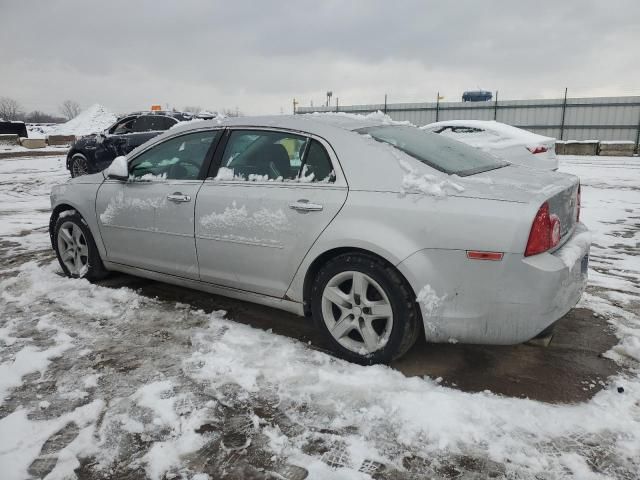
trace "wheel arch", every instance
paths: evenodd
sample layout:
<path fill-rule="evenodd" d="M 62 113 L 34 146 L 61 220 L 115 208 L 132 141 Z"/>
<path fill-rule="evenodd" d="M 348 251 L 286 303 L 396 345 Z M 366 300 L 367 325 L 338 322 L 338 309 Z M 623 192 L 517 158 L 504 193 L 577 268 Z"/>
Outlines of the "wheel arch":
<path fill-rule="evenodd" d="M 338 247 L 327 250 L 318 255 L 310 264 L 305 273 L 302 288 L 303 307 L 305 316 L 310 316 L 311 312 L 310 304 L 311 302 L 311 291 L 313 283 L 319 271 L 326 263 L 339 256 L 348 253 L 354 253 L 366 255 L 378 259 L 397 272 L 415 298 L 416 293 L 410 283 L 402 273 L 393 263 L 383 256 L 370 250 L 359 247 L 350 247 Z"/>
<path fill-rule="evenodd" d="M 73 156 L 77 154 L 82 154 L 86 159 L 86 155 L 80 150 L 74 147 L 71 147 L 67 154 L 66 160 L 66 164 L 67 170 L 71 170 L 71 161 Z"/>
<path fill-rule="evenodd" d="M 55 227 L 59 217 L 62 212 L 70 210 L 75 210 L 77 213 L 77 209 L 71 205 L 67 203 L 61 203 L 54 208 L 50 217 L 49 226 L 49 232 L 52 248 L 55 248 L 54 243 L 55 241 L 54 237 L 55 233 Z"/>

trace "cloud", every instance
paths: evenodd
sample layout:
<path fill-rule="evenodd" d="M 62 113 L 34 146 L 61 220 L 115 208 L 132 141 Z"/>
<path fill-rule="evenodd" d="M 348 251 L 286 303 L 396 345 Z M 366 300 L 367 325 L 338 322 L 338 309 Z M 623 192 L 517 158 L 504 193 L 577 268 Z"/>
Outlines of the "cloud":
<path fill-rule="evenodd" d="M 527 2 L 462 0 L 447 2 L 363 0 L 359 1 L 186 1 L 182 2 L 130 1 L 89 2 L 78 0 L 43 2 L 24 0 L 3 6 L 0 21 L 2 95 L 14 97 L 28 109 L 55 110 L 64 99 L 73 98 L 85 105 L 98 101 L 119 112 L 148 107 L 152 103 L 168 104 L 179 108 L 190 103 L 213 109 L 238 107 L 247 113 L 277 113 L 290 110 L 293 96 L 305 104 L 322 102 L 325 90 L 332 89 L 342 104 L 381 102 L 386 91 L 391 101 L 429 101 L 438 90 L 449 99 L 458 99 L 463 90 L 478 87 L 500 90 L 500 98 L 559 96 L 566 85 L 574 95 L 605 94 L 640 94 L 634 80 L 640 76 L 640 65 L 635 52 L 640 36 L 637 26 L 640 4 L 634 0 L 611 2 L 569 0 Z"/>

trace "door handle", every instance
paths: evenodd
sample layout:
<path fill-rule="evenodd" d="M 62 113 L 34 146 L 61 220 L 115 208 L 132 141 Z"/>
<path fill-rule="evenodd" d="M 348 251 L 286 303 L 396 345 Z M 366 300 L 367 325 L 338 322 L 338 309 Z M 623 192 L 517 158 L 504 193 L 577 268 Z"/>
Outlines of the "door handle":
<path fill-rule="evenodd" d="M 167 199 L 170 201 L 178 203 L 189 202 L 191 201 L 191 197 L 187 195 L 185 195 L 180 192 L 175 192 L 172 194 L 167 195 Z"/>
<path fill-rule="evenodd" d="M 311 203 L 305 199 L 301 199 L 296 202 L 290 203 L 289 206 L 292 209 L 303 212 L 318 211 L 323 211 L 323 206 L 319 204 Z"/>

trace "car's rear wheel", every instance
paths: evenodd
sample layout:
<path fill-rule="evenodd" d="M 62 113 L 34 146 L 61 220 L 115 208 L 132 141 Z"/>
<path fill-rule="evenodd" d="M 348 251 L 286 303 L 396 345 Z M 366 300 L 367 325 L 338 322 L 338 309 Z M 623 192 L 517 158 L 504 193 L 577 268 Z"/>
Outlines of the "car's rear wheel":
<path fill-rule="evenodd" d="M 89 169 L 88 162 L 85 156 L 81 154 L 74 154 L 71 160 L 70 171 L 73 178 L 80 176 L 89 174 Z"/>
<path fill-rule="evenodd" d="M 103 278 L 108 274 L 99 255 L 98 250 L 92 235 L 84 220 L 77 212 L 65 215 L 69 212 L 63 212 L 56 222 L 54 246 L 58 260 L 65 274 L 70 277 L 79 278 L 86 278 L 92 281 Z"/>
<path fill-rule="evenodd" d="M 320 269 L 312 287 L 311 300 L 312 313 L 316 324 L 339 355 L 347 360 L 363 364 L 387 363 L 403 355 L 415 342 L 419 332 L 418 314 L 413 293 L 406 282 L 394 268 L 376 257 L 358 253 L 351 253 L 338 256 L 327 263 Z"/>

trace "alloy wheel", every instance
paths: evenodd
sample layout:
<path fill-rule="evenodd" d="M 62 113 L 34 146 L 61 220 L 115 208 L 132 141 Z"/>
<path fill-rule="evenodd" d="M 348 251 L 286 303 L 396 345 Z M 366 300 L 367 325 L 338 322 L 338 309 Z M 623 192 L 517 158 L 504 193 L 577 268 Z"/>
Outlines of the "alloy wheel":
<path fill-rule="evenodd" d="M 72 164 L 72 175 L 74 178 L 80 176 L 89 174 L 88 166 L 87 162 L 85 158 L 81 156 L 73 157 Z"/>
<path fill-rule="evenodd" d="M 358 354 L 369 354 L 381 349 L 387 344 L 393 327 L 393 313 L 391 304 L 387 295 L 381 286 L 372 278 L 366 274 L 356 271 L 343 271 L 331 278 L 325 287 L 322 296 L 322 316 L 328 330 L 335 340 L 346 349 Z"/>
<path fill-rule="evenodd" d="M 88 270 L 88 246 L 84 234 L 79 226 L 74 223 L 69 221 L 62 224 L 58 231 L 57 245 L 59 254 L 62 261 L 70 273 L 70 274 L 82 277 Z"/>

